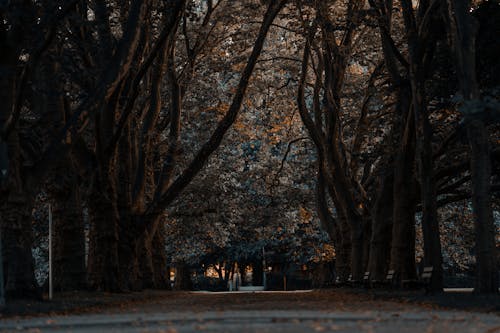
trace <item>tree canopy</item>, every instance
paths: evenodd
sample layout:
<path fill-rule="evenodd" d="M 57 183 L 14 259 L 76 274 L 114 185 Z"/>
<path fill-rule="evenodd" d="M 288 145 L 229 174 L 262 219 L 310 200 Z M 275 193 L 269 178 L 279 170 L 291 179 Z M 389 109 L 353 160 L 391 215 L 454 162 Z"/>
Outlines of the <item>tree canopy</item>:
<path fill-rule="evenodd" d="M 368 270 L 372 279 L 381 281 L 390 269 L 396 271 L 398 283 L 417 279 L 417 262 L 434 268 L 431 284 L 434 291 L 443 289 L 443 269 L 474 269 L 476 292 L 498 293 L 500 160 L 499 139 L 500 92 L 497 37 L 499 30 L 500 7 L 497 1 L 325 0 L 228 1 L 224 0 L 109 0 L 41 1 L 0 1 L 0 170 L 2 255 L 7 295 L 14 297 L 39 295 L 33 255 L 45 244 L 47 203 L 51 205 L 54 219 L 55 289 L 122 291 L 169 287 L 168 265 L 234 262 L 260 258 L 263 248 L 274 249 L 298 265 L 334 259 L 337 280 L 361 280 Z"/>

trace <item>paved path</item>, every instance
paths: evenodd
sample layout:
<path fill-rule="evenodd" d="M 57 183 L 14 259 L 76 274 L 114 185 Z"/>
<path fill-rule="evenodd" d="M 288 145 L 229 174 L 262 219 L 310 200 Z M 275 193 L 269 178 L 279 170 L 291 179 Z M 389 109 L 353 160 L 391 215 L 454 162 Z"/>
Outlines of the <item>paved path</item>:
<path fill-rule="evenodd" d="M 203 312 L 139 313 L 100 314 L 42 317 L 27 319 L 9 319 L 0 321 L 0 332 L 73 332 L 77 333 L 98 332 L 117 332 L 122 333 L 135 332 L 180 333 L 203 332 L 232 332 L 245 333 L 249 332 L 296 333 L 303 332 L 402 333 L 500 333 L 500 316 L 493 314 L 471 313 L 456 311 L 435 311 L 417 310 L 412 312 L 404 311 L 381 312 L 375 311 L 352 312 L 304 311 L 291 310 L 277 311 L 230 311 L 220 312 L 207 311 Z"/>

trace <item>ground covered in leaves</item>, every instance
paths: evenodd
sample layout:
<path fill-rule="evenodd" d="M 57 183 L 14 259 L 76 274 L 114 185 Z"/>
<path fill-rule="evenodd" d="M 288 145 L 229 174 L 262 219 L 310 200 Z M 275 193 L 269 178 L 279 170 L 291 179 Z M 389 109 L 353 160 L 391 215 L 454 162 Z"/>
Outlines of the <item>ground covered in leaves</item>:
<path fill-rule="evenodd" d="M 341 288 L 337 289 L 317 290 L 310 292 L 284 293 L 202 293 L 180 292 L 150 290 L 141 292 L 119 294 L 101 293 L 89 293 L 81 292 L 56 294 L 53 300 L 27 301 L 20 300 L 12 301 L 2 310 L 0 318 L 24 316 L 77 314 L 82 313 L 98 312 L 107 313 L 161 311 L 159 312 L 198 311 L 261 310 L 308 310 L 331 311 L 393 311 L 397 309 L 401 311 L 413 310 L 417 308 L 434 309 L 456 309 L 470 311 L 490 312 L 500 315 L 500 295 L 477 295 L 470 293 L 447 293 L 431 295 L 426 295 L 420 291 L 377 291 Z"/>

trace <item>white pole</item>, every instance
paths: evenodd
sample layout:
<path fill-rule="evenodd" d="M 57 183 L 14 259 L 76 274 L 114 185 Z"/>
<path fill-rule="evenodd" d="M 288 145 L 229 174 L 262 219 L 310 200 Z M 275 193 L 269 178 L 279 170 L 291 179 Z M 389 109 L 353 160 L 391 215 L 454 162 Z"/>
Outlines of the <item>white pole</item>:
<path fill-rule="evenodd" d="M 52 213 L 51 206 L 49 203 L 49 249 L 48 247 L 49 255 L 49 300 L 52 300 L 53 296 L 52 271 L 52 224 Z"/>
<path fill-rule="evenodd" d="M 263 285 L 265 291 L 267 288 L 266 271 L 267 270 L 265 256 L 265 250 L 263 246 L 262 251 L 262 257 L 263 273 L 262 271 L 263 277 Z"/>

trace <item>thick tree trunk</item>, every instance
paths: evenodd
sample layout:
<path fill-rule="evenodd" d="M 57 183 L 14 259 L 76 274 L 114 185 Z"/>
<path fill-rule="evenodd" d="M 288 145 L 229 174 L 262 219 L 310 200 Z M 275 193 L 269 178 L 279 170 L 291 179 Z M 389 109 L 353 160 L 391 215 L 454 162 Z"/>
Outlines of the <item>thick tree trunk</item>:
<path fill-rule="evenodd" d="M 394 190 L 393 194 L 394 202 L 391 254 L 390 269 L 395 270 L 400 280 L 405 279 L 416 279 L 415 252 L 415 224 L 416 198 L 415 191 L 416 185 L 415 178 L 415 138 L 414 117 L 403 110 L 410 110 L 409 104 L 411 99 L 411 94 L 405 94 L 406 89 L 402 88 L 399 99 L 400 106 L 405 124 L 402 137 L 402 142 L 396 157 L 394 171 Z"/>
<path fill-rule="evenodd" d="M 27 198 L 25 193 L 12 191 L 8 195 L 7 200 L 3 202 L 1 207 L 2 237 L 4 273 L 5 293 L 8 298 L 37 298 L 41 296 L 38 286 L 35 280 L 34 269 L 34 264 L 32 254 L 33 237 L 32 230 L 32 202 Z"/>
<path fill-rule="evenodd" d="M 420 187 L 420 195 L 422 206 L 422 224 L 424 256 L 424 266 L 433 266 L 433 272 L 430 287 L 430 291 L 441 291 L 443 286 L 443 279 L 442 258 L 440 236 L 439 224 L 437 212 L 437 202 L 436 187 L 434 177 L 434 169 L 432 145 L 432 130 L 425 100 L 425 93 L 423 71 L 424 66 L 416 60 L 417 56 L 413 56 L 411 67 L 412 104 L 416 127 L 416 155 L 417 165 Z"/>
<path fill-rule="evenodd" d="M 118 247 L 119 265 L 120 289 L 124 291 L 133 290 L 141 290 L 140 274 L 139 255 L 140 243 L 137 237 L 138 232 L 134 226 L 137 222 L 132 217 L 128 217 L 120 214 L 119 227 L 119 242 Z"/>
<path fill-rule="evenodd" d="M 372 235 L 372 219 L 368 217 L 370 216 L 365 216 L 363 219 L 363 257 L 362 264 L 363 272 L 366 272 L 368 269 L 368 265 L 370 253 L 371 245 L 370 247 L 371 242 L 370 242 Z"/>
<path fill-rule="evenodd" d="M 178 263 L 176 266 L 176 271 L 174 289 L 177 290 L 192 290 L 192 284 L 190 271 L 189 266 L 185 263 Z"/>
<path fill-rule="evenodd" d="M 476 65 L 475 43 L 477 28 L 477 23 L 470 14 L 470 2 L 466 0 L 448 0 L 448 7 L 449 29 L 452 39 L 456 58 L 457 76 L 460 82 L 461 90 L 465 103 L 461 110 L 467 124 L 467 133 L 471 150 L 472 200 L 476 233 L 476 274 L 475 291 L 479 293 L 498 293 L 499 284 L 498 277 L 498 267 L 495 243 L 496 229 L 493 218 L 491 200 L 491 164 L 488 132 L 482 117 L 485 112 L 492 112 L 486 110 L 484 105 L 478 106 L 480 99 L 480 93 L 476 75 Z"/>
<path fill-rule="evenodd" d="M 152 250 L 152 240 L 149 235 L 141 237 L 139 244 L 139 250 L 138 255 L 140 266 L 139 264 L 140 271 L 141 281 L 142 288 L 149 289 L 154 288 L 154 272 Z"/>
<path fill-rule="evenodd" d="M 165 251 L 165 247 L 166 243 L 164 226 L 160 225 L 159 229 L 153 238 L 152 245 L 152 252 L 153 274 L 153 289 L 170 289 L 170 284 L 169 269 L 167 265 L 167 259 Z"/>
<path fill-rule="evenodd" d="M 238 270 L 240 274 L 241 280 L 241 286 L 247 285 L 246 276 L 246 272 L 245 274 L 247 263 L 242 261 L 239 263 Z"/>
<path fill-rule="evenodd" d="M 351 231 L 351 272 L 353 280 L 357 281 L 361 281 L 363 277 L 364 273 L 364 269 L 363 265 L 364 261 L 364 238 L 363 221 L 362 219 L 356 220 L 351 219 L 350 223 Z"/>
<path fill-rule="evenodd" d="M 88 267 L 88 279 L 90 288 L 95 290 L 110 291 L 120 291 L 118 248 L 118 214 L 116 206 L 116 199 L 112 185 L 108 183 L 107 185 L 100 187 L 96 186 L 90 201 L 90 241 Z"/>
<path fill-rule="evenodd" d="M 328 202 L 324 176 L 320 167 L 317 174 L 316 191 L 316 208 L 317 212 L 321 225 L 322 229 L 328 234 L 334 246 L 337 247 L 338 245 L 336 242 L 339 236 L 338 226 L 336 220 L 334 219 L 328 206 Z"/>
<path fill-rule="evenodd" d="M 420 176 L 420 193 L 422 205 L 422 227 L 424 247 L 424 266 L 433 266 L 433 272 L 430 286 L 430 290 L 435 292 L 442 291 L 443 285 L 443 278 L 442 257 L 440 235 L 439 224 L 437 212 L 437 203 L 436 188 L 433 176 L 434 172 L 431 136 L 431 131 L 429 120 L 426 114 L 423 119 L 419 119 L 417 156 Z"/>
<path fill-rule="evenodd" d="M 316 206 L 317 212 L 322 228 L 329 236 L 334 247 L 336 256 L 335 263 L 335 268 L 336 274 L 340 281 L 346 281 L 350 271 L 350 267 L 349 263 L 350 259 L 350 244 L 345 237 L 349 237 L 350 231 L 345 219 L 340 219 L 336 220 L 333 216 L 328 206 L 327 193 L 325 186 L 325 180 L 321 170 L 319 167 L 317 178 L 316 189 Z"/>
<path fill-rule="evenodd" d="M 263 263 L 261 258 L 260 258 L 256 260 L 255 260 L 252 265 L 252 284 L 255 286 L 262 286 L 263 284 L 263 274 L 264 270 Z"/>
<path fill-rule="evenodd" d="M 5 292 L 8 297 L 16 298 L 21 297 L 38 297 L 40 296 L 34 273 L 34 263 L 32 255 L 33 240 L 32 217 L 33 200 L 30 192 L 27 191 L 26 179 L 21 171 L 22 163 L 21 151 L 19 137 L 17 130 L 13 130 L 8 137 L 6 144 L 8 159 L 8 171 L 2 185 L 1 192 L 3 199 L 0 208 L 0 219 L 2 231 L 2 238 L 4 269 L 4 274 Z"/>
<path fill-rule="evenodd" d="M 491 163 L 489 149 L 488 132 L 483 122 L 479 120 L 471 120 L 467 127 L 467 131 L 471 153 L 471 163 L 473 195 L 472 201 L 476 233 L 475 237 L 476 243 L 475 247 L 476 257 L 476 272 L 475 291 L 479 293 L 498 293 L 499 284 L 498 279 L 498 264 L 496 261 L 496 253 L 495 240 L 496 228 L 493 220 L 490 189 L 491 169 Z"/>
<path fill-rule="evenodd" d="M 429 75 L 428 64 L 432 56 L 432 52 L 421 51 L 426 49 L 433 50 L 435 46 L 435 39 L 431 34 L 436 25 L 429 23 L 420 25 L 417 32 L 415 28 L 417 24 L 415 17 L 415 13 L 410 0 L 403 0 L 401 4 L 406 28 L 406 37 L 408 45 L 410 77 L 412 96 L 412 107 L 416 131 L 416 157 L 422 207 L 422 225 L 424 249 L 424 266 L 433 266 L 433 272 L 430 287 L 432 291 L 442 291 L 442 260 L 439 225 L 437 210 L 437 200 L 435 180 L 433 175 L 434 171 L 432 144 L 432 129 L 429 119 L 426 97 L 426 75 Z M 419 6 L 419 19 L 424 19 L 420 17 L 425 12 L 429 22 L 433 20 L 432 15 L 438 15 L 440 11 L 436 8 L 431 9 L 426 2 L 421 2 Z M 432 11 L 426 14 L 428 10 Z"/>
<path fill-rule="evenodd" d="M 231 272 L 232 266 L 227 260 L 224 264 L 224 274 L 225 284 L 227 285 L 228 282 L 231 277 Z"/>
<path fill-rule="evenodd" d="M 59 192 L 54 198 L 52 213 L 53 214 L 54 252 L 54 290 L 60 291 L 77 290 L 85 289 L 87 285 L 86 281 L 87 273 L 85 263 L 85 240 L 84 223 L 82 211 L 82 205 L 78 185 L 74 174 L 67 185 L 67 191 Z"/>
<path fill-rule="evenodd" d="M 382 177 L 380 188 L 376 201 L 374 205 L 372 221 L 372 235 L 370 245 L 370 253 L 368 265 L 368 270 L 371 274 L 371 279 L 377 281 L 383 281 L 389 269 L 390 256 L 392 237 L 392 232 L 393 196 L 394 182 L 393 171 Z"/>
<path fill-rule="evenodd" d="M 351 235 L 350 226 L 344 216 L 339 216 L 340 232 L 341 235 L 338 242 L 340 246 L 336 250 L 336 254 L 335 265 L 336 275 L 341 282 L 346 282 L 351 272 L 350 264 L 351 266 L 351 253 L 352 249 L 351 242 Z"/>
<path fill-rule="evenodd" d="M 169 284 L 167 281 L 168 277 L 166 272 L 167 262 L 165 254 L 165 237 L 163 225 L 158 223 L 159 229 L 154 232 L 154 235 L 144 234 L 141 237 L 139 243 L 139 249 L 138 253 L 140 274 L 140 281 L 138 281 L 143 288 L 152 289 L 167 289 Z"/>

